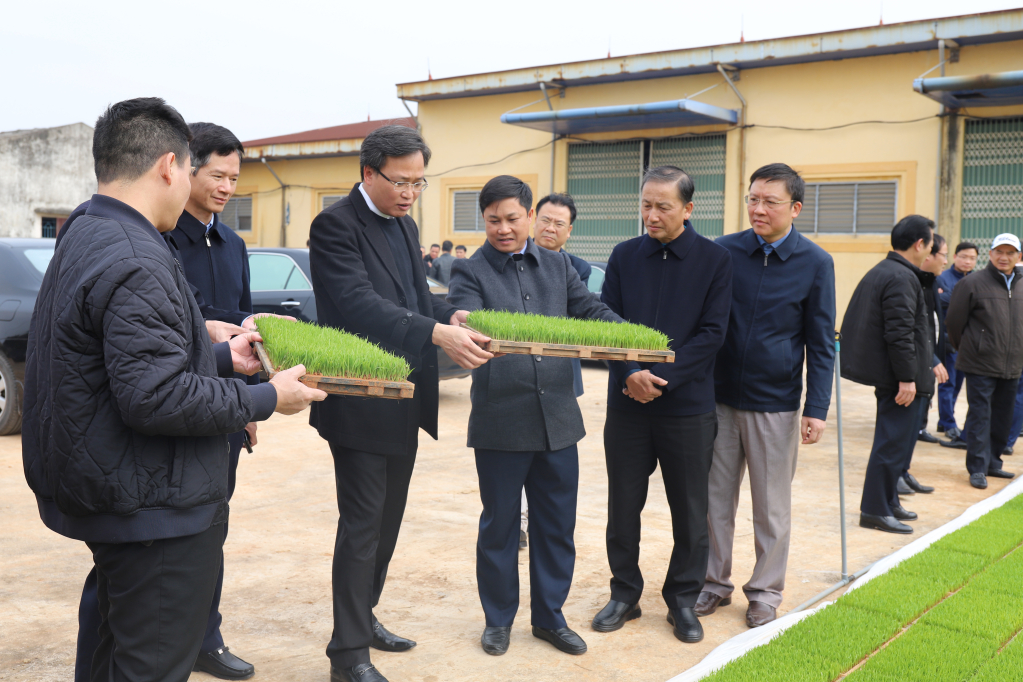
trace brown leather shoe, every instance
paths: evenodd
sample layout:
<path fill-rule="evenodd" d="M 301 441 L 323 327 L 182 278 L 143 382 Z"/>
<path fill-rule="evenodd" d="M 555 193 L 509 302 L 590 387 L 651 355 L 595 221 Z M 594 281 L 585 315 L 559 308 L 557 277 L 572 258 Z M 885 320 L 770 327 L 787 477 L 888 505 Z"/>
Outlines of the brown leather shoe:
<path fill-rule="evenodd" d="M 766 603 L 755 601 L 750 601 L 746 614 L 746 625 L 751 628 L 759 627 L 771 622 L 777 618 L 776 609 Z"/>
<path fill-rule="evenodd" d="M 696 604 L 694 610 L 698 617 L 703 617 L 711 615 L 716 611 L 719 606 L 726 606 L 731 604 L 731 597 L 722 597 L 714 593 L 707 591 L 702 591 L 699 596 Z"/>

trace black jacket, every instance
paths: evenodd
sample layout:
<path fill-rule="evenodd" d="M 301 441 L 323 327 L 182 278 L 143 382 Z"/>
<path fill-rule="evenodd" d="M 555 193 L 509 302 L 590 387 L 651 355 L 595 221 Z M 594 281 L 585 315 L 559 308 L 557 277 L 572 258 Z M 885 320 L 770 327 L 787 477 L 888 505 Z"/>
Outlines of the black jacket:
<path fill-rule="evenodd" d="M 408 216 L 396 219 L 404 231 L 421 315 L 404 308 L 407 300 L 390 245 L 356 184 L 349 195 L 322 211 L 312 222 L 310 233 L 310 265 L 319 323 L 354 333 L 406 358 L 415 370 L 410 378 L 416 385 L 414 400 L 392 400 L 331 395 L 312 406 L 310 421 L 323 438 L 349 448 L 384 455 L 414 454 L 419 427 L 437 439 L 438 391 L 437 352 L 431 340 L 436 323 L 448 323 L 456 309 L 429 291 L 419 247 L 419 235 L 415 222 Z"/>
<path fill-rule="evenodd" d="M 610 255 L 601 297 L 611 310 L 626 320 L 656 328 L 668 336 L 676 354 L 674 363 L 611 362 L 608 393 L 608 407 L 653 415 L 688 416 L 715 411 L 714 372 L 715 359 L 725 339 L 732 296 L 732 259 L 727 250 L 697 233 L 687 221 L 685 232 L 666 245 L 645 235 L 618 244 Z M 633 369 L 647 369 L 669 383 L 662 388 L 662 396 L 642 405 L 621 392 L 627 375 Z"/>
<path fill-rule="evenodd" d="M 277 401 L 273 386 L 248 387 L 240 381 L 216 377 L 231 366 L 218 368 L 208 334 L 179 263 L 158 231 L 134 209 L 110 197 L 94 194 L 89 208 L 57 248 L 43 281 L 33 316 L 26 369 L 23 457 L 26 477 L 36 496 L 44 524 L 60 534 L 85 541 L 125 543 L 196 534 L 227 518 L 228 447 L 226 434 L 241 430 L 247 422 L 269 418 Z"/>
<path fill-rule="evenodd" d="M 1002 273 L 990 263 L 983 269 L 969 274 L 958 283 L 952 293 L 946 316 L 946 324 L 950 343 L 957 349 L 956 369 L 967 373 L 1002 379 L 1017 379 L 1023 371 L 1023 286 L 1019 285 L 1023 277 L 1023 270 L 1016 268 L 1010 290 Z"/>
<path fill-rule="evenodd" d="M 893 251 L 866 274 L 857 286 L 846 311 L 841 330 L 841 374 L 843 378 L 886 390 L 897 391 L 899 382 L 915 382 L 917 394 L 932 395 L 934 391 L 934 325 L 928 321 L 928 313 L 921 281 L 921 270 Z"/>

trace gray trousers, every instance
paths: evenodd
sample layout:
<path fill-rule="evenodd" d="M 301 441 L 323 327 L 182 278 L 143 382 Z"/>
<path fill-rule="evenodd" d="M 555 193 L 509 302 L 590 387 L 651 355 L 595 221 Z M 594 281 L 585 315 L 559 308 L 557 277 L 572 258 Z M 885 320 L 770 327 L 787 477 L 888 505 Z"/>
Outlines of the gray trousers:
<path fill-rule="evenodd" d="M 752 498 L 756 564 L 750 580 L 742 587 L 747 599 L 764 603 L 776 608 L 781 605 L 791 536 L 791 487 L 796 468 L 800 419 L 799 412 L 767 413 L 739 410 L 717 403 L 718 434 L 714 444 L 714 454 L 709 479 L 708 521 L 710 538 L 710 555 L 704 590 L 727 598 L 735 590 L 731 578 L 735 519 L 742 480 L 748 465 Z"/>

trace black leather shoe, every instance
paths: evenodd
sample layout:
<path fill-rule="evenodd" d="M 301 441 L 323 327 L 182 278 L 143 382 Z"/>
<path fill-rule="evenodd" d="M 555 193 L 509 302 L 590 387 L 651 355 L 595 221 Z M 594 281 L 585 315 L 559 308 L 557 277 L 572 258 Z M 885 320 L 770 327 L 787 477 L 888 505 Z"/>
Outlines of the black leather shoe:
<path fill-rule="evenodd" d="M 905 478 L 899 477 L 897 481 L 897 494 L 903 496 L 915 495 L 915 491 L 909 486 L 908 482 L 903 479 Z"/>
<path fill-rule="evenodd" d="M 1013 455 L 1013 447 L 1007 446 L 1005 446 L 1002 451 L 1001 454 L 1003 456 L 1009 456 Z"/>
<path fill-rule="evenodd" d="M 981 489 L 986 489 L 988 485 L 987 479 L 985 475 L 981 473 L 975 473 L 970 475 L 970 485 L 976 488 Z"/>
<path fill-rule="evenodd" d="M 704 636 L 704 632 L 701 624 L 693 608 L 678 608 L 674 609 L 670 609 L 666 620 L 673 625 L 673 634 L 679 640 L 686 643 L 696 643 L 702 640 Z"/>
<path fill-rule="evenodd" d="M 580 636 L 569 628 L 565 627 L 556 630 L 552 630 L 533 626 L 532 631 L 533 636 L 549 642 L 556 648 L 562 652 L 574 655 L 580 655 L 586 653 L 587 646 Z"/>
<path fill-rule="evenodd" d="M 331 666 L 330 671 L 330 678 L 331 682 L 388 682 L 386 679 L 372 664 L 367 663 L 355 666 L 351 668 L 341 669 Z"/>
<path fill-rule="evenodd" d="M 519 538 L 519 546 L 518 544 L 520 550 L 527 548 L 528 544 L 527 533 L 520 529 Z"/>
<path fill-rule="evenodd" d="M 731 596 L 722 597 L 713 592 L 705 591 L 701 591 L 694 609 L 695 612 L 698 617 L 705 617 L 714 614 L 719 606 L 729 606 L 732 602 Z"/>
<path fill-rule="evenodd" d="M 893 506 L 892 510 L 894 518 L 900 521 L 909 521 L 916 520 L 918 517 L 917 513 L 907 510 L 900 505 L 898 506 Z"/>
<path fill-rule="evenodd" d="M 937 432 L 940 433 L 944 433 L 945 431 L 945 427 L 940 424 L 938 424 L 936 428 Z"/>
<path fill-rule="evenodd" d="M 911 534 L 913 531 L 912 527 L 902 523 L 893 516 L 880 516 L 861 513 L 859 525 L 864 528 L 879 530 L 886 532 L 901 534 Z"/>
<path fill-rule="evenodd" d="M 929 443 L 938 443 L 939 441 L 937 437 L 936 437 L 925 429 L 919 431 L 918 436 L 918 441 Z"/>
<path fill-rule="evenodd" d="M 230 653 L 229 648 L 225 646 L 208 653 L 200 653 L 193 666 L 193 670 L 204 672 L 220 679 L 233 680 L 243 680 L 254 676 L 254 666 Z"/>
<path fill-rule="evenodd" d="M 1001 469 L 989 469 L 987 473 L 987 477 L 993 477 L 997 478 L 1010 479 L 1014 478 L 1015 474 Z"/>
<path fill-rule="evenodd" d="M 935 488 L 931 486 L 926 486 L 919 483 L 912 474 L 906 473 L 903 477 L 906 484 L 916 493 L 929 494 L 934 492 Z"/>
<path fill-rule="evenodd" d="M 961 438 L 961 430 L 957 427 L 952 427 L 944 430 L 946 438 L 952 439 Z"/>
<path fill-rule="evenodd" d="M 373 636 L 371 642 L 371 646 L 377 650 L 389 652 L 404 652 L 416 646 L 416 642 L 412 640 L 395 635 L 382 626 L 375 616 L 373 616 L 372 624 L 373 628 Z"/>
<path fill-rule="evenodd" d="M 947 441 L 939 441 L 939 445 L 943 447 L 960 449 L 965 450 L 967 449 L 967 445 L 966 441 L 959 437 L 958 433 L 955 437 Z"/>
<path fill-rule="evenodd" d="M 506 653 L 509 648 L 511 627 L 497 626 L 486 626 L 481 638 L 482 647 L 485 653 L 496 656 L 502 655 Z"/>
<path fill-rule="evenodd" d="M 627 621 L 638 618 L 643 614 L 638 604 L 629 604 L 612 599 L 594 618 L 592 622 L 592 628 L 599 632 L 611 632 L 622 628 Z"/>

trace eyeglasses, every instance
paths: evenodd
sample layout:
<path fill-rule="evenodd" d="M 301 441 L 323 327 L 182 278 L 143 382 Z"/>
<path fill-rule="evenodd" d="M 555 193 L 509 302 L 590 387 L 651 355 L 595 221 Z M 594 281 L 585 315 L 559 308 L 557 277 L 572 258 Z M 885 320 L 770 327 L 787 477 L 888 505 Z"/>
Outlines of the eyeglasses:
<path fill-rule="evenodd" d="M 564 221 L 554 220 L 547 216 L 545 216 L 539 219 L 540 224 L 545 227 L 549 227 L 553 224 L 558 230 L 568 227 L 568 223 Z"/>
<path fill-rule="evenodd" d="M 757 197 L 751 197 L 747 195 L 744 200 L 747 205 L 755 209 L 762 203 L 769 210 L 776 210 L 783 205 L 795 203 L 795 200 L 783 201 L 775 201 L 763 200 Z"/>
<path fill-rule="evenodd" d="M 414 182 L 396 182 L 392 180 L 379 170 L 375 171 L 388 182 L 392 184 L 396 192 L 402 192 L 406 190 L 410 190 L 415 193 L 420 193 L 426 190 L 429 186 L 426 181 Z"/>

